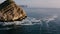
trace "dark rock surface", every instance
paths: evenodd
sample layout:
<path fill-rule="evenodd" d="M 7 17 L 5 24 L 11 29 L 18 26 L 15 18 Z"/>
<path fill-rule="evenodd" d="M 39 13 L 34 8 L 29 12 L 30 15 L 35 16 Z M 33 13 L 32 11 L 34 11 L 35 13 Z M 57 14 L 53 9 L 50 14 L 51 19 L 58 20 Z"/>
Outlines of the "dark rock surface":
<path fill-rule="evenodd" d="M 21 20 L 25 19 L 27 17 L 25 11 L 20 7 L 16 5 L 14 1 L 11 1 L 8 0 L 4 1 L 4 2 L 0 4 L 0 21 L 10 21 Z"/>

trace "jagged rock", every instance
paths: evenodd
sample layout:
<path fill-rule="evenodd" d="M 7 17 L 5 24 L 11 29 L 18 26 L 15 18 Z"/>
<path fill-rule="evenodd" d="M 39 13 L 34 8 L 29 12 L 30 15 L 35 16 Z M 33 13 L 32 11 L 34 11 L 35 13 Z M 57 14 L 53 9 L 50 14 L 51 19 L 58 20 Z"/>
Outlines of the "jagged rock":
<path fill-rule="evenodd" d="M 14 1 L 10 0 L 12 1 L 9 0 L 8 0 L 4 1 L 4 2 L 0 4 L 0 21 L 10 21 L 21 20 L 25 18 L 26 18 L 26 14 L 24 10 L 20 7 L 16 5 Z"/>

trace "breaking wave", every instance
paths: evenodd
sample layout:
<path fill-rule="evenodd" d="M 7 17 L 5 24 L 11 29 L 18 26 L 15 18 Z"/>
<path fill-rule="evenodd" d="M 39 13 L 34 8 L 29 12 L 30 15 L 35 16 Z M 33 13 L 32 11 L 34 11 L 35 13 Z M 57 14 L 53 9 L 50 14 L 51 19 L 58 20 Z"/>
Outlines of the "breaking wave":
<path fill-rule="evenodd" d="M 56 15 L 51 15 L 53 16 L 49 16 L 45 18 L 41 18 L 39 19 L 31 17 L 27 17 L 25 20 L 21 21 L 9 22 L 3 22 L 5 23 L 1 22 L 0 25 L 2 25 L 3 26 L 15 24 L 16 25 L 30 25 L 41 24 L 42 27 L 44 21 L 48 27 L 48 23 L 51 21 L 57 20 L 55 19 L 59 17 Z M 6 28 L 3 28 L 3 29 L 7 29 Z M 9 29 L 11 28 L 7 28 L 8 29 Z M 1 30 L 1 29 L 0 28 L 0 30 Z"/>
<path fill-rule="evenodd" d="M 42 24 L 42 20 L 43 21 L 48 24 L 51 20 L 52 21 L 57 20 L 55 19 L 59 17 L 57 15 L 53 15 L 45 18 L 36 19 L 38 18 L 29 17 L 22 21 L 16 21 L 15 24 L 18 25 L 33 25 L 38 24 Z"/>

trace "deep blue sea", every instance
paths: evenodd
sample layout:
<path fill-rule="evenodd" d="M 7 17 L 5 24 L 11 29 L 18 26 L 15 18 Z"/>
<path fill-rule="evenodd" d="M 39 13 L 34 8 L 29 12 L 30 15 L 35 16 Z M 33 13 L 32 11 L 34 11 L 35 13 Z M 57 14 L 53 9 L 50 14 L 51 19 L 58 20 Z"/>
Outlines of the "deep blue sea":
<path fill-rule="evenodd" d="M 27 14 L 28 17 L 25 20 L 19 22 L 19 21 L 15 22 L 15 24 L 20 26 L 16 26 L 15 28 L 17 28 L 17 29 L 13 29 L 12 27 L 11 29 L 6 29 L 6 28 L 0 28 L 0 34 L 60 34 L 60 8 L 26 8 L 27 7 L 23 8 Z M 6 23 L 7 24 L 7 23 Z M 7 28 L 8 28 L 8 27 Z M 18 28 L 17 27 L 18 27 Z"/>

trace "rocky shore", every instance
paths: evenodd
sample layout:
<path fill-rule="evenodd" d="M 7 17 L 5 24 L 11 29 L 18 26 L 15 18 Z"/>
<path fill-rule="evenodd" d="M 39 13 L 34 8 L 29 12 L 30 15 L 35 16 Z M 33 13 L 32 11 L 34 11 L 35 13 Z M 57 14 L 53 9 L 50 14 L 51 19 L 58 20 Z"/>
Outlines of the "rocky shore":
<path fill-rule="evenodd" d="M 22 8 L 15 4 L 16 3 L 12 0 L 8 0 L 4 1 L 4 2 L 0 4 L 0 21 L 2 22 L 15 21 L 20 21 L 26 18 L 27 17 L 25 12 Z"/>

